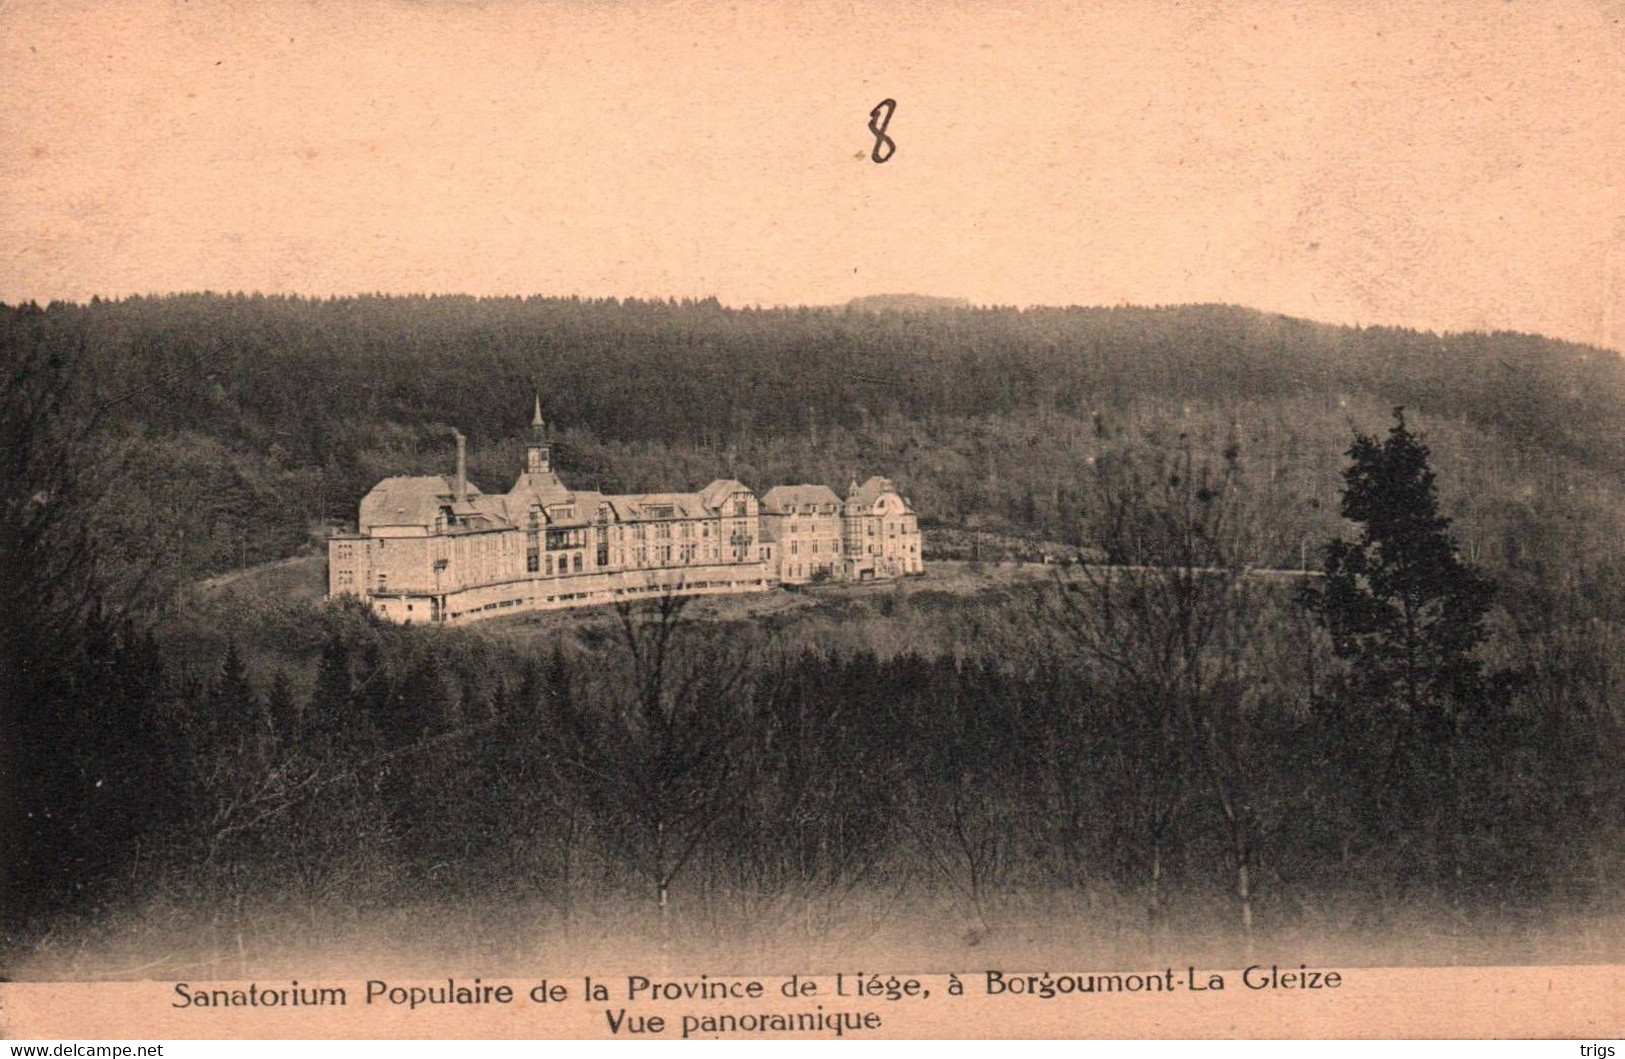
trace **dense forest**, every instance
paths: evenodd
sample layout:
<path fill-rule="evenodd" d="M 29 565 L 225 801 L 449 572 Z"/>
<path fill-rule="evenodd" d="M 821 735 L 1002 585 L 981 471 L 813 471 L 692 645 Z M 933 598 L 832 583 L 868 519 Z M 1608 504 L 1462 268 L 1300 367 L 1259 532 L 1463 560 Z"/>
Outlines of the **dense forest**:
<path fill-rule="evenodd" d="M 408 907 L 496 909 L 492 936 L 646 930 L 668 942 L 728 929 L 812 941 L 923 920 L 941 927 L 943 946 L 995 944 L 1043 922 L 1101 953 L 1137 954 L 1209 924 L 1252 946 L 1290 935 L 1375 938 L 1421 928 L 1505 958 L 1536 958 L 1538 933 L 1619 920 L 1625 809 L 1625 646 L 1624 363 L 1616 354 L 1516 333 L 1450 335 L 1321 325 L 1231 307 L 730 309 L 705 303 L 381 297 L 325 300 L 200 295 L 4 309 L 4 752 L 6 957 L 46 968 L 92 937 L 172 945 L 178 933 L 254 967 L 282 936 L 326 934 Z M 474 481 L 503 489 L 518 466 L 534 390 L 557 428 L 564 480 L 606 490 L 692 488 L 725 473 L 755 486 L 886 473 L 910 496 L 935 544 L 982 536 L 1085 551 L 1133 573 L 1074 568 L 969 595 L 924 590 L 830 599 L 816 622 L 712 621 L 672 600 L 575 623 L 448 630 L 382 626 L 358 609 L 293 593 L 201 590 L 208 576 L 311 552 L 381 475 L 447 470 L 451 427 L 469 435 Z M 1385 432 L 1408 469 L 1379 477 L 1416 517 L 1398 522 L 1358 496 Z M 1364 585 L 1443 618 L 1437 641 L 1408 644 Z M 1619 931 L 1601 929 L 1574 958 L 1618 957 Z M 1394 656 L 1427 659 L 1382 684 Z M 1259 567 L 1322 576 L 1258 578 Z"/>

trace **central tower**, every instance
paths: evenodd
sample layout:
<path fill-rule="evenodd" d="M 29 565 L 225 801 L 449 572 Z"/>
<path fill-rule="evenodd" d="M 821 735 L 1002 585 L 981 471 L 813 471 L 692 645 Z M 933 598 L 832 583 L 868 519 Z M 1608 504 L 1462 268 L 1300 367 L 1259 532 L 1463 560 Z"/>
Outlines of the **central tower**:
<path fill-rule="evenodd" d="M 536 395 L 532 425 L 532 438 L 527 451 L 526 471 L 530 474 L 543 474 L 550 473 L 550 447 L 547 428 L 542 416 L 538 394 Z"/>

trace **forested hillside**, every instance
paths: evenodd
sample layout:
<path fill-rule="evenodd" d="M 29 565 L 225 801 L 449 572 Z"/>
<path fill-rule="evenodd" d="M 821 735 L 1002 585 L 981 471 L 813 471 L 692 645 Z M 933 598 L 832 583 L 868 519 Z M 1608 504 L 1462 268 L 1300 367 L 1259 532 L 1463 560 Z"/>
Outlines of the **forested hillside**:
<path fill-rule="evenodd" d="M 885 473 L 900 480 L 927 524 L 988 524 L 1073 543 L 1087 543 L 1092 460 L 1147 433 L 1232 433 L 1273 484 L 1291 477 L 1297 503 L 1326 503 L 1350 424 L 1399 404 L 1491 466 L 1482 473 L 1551 489 L 1554 472 L 1578 490 L 1625 469 L 1625 361 L 1613 354 L 1521 334 L 1434 335 L 1393 329 L 1332 327 L 1229 307 L 1014 309 L 939 308 L 919 313 L 836 309 L 732 310 L 707 302 L 367 297 L 326 300 L 201 295 L 5 309 L 0 341 L 12 356 L 41 346 L 55 350 L 125 445 L 127 503 L 171 528 L 165 551 L 185 557 L 181 577 L 208 574 L 297 552 L 323 520 L 353 520 L 358 499 L 381 475 L 444 469 L 453 426 L 469 436 L 476 482 L 503 489 L 514 472 L 534 390 L 562 436 L 561 467 L 577 484 L 627 490 L 692 487 L 726 471 L 757 487 L 806 479 L 842 486 L 852 473 Z M 1290 559 L 1298 543 L 1282 541 L 1267 561 Z"/>
<path fill-rule="evenodd" d="M 1247 940 L 1447 932 L 1463 953 L 1482 940 L 1499 958 L 1537 958 L 1530 938 L 1574 922 L 1617 924 L 1625 800 L 1625 556 L 1625 363 L 1615 354 L 1534 337 L 1332 327 L 1224 306 L 1093 309 L 744 309 L 701 303 L 387 297 L 314 300 L 200 295 L 6 309 L 0 615 L 5 683 L 0 801 L 16 854 L 4 862 L 7 947 L 33 957 L 97 931 L 162 947 L 182 936 L 247 970 L 283 936 L 381 928 L 370 913 L 487 908 L 492 936 L 549 939 L 660 907 L 660 937 L 799 930 L 806 940 L 949 921 L 954 945 L 1066 924 L 1103 951 L 1140 954 L 1215 922 Z M 397 628 L 299 592 L 199 591 L 202 578 L 312 550 L 381 475 L 449 470 L 451 428 L 468 434 L 473 481 L 503 490 L 520 464 L 534 390 L 557 428 L 564 480 L 600 490 L 691 488 L 726 473 L 754 486 L 885 473 L 914 501 L 931 542 L 1031 538 L 1104 555 L 1131 572 L 1030 578 L 958 597 L 927 591 L 838 600 L 781 622 L 702 621 L 676 607 L 603 614 L 581 627 Z M 1352 533 L 1350 455 L 1373 459 L 1389 426 L 1407 470 L 1417 574 L 1379 546 L 1348 568 Z M 1360 585 L 1396 582 L 1424 625 L 1482 573 L 1445 646 L 1406 643 Z M 1338 609 L 1292 579 L 1255 579 L 1252 568 L 1321 570 L 1360 569 Z M 1445 660 L 1379 687 L 1370 676 L 1429 649 Z M 1622 938 L 1604 931 L 1573 958 L 1617 958 Z"/>

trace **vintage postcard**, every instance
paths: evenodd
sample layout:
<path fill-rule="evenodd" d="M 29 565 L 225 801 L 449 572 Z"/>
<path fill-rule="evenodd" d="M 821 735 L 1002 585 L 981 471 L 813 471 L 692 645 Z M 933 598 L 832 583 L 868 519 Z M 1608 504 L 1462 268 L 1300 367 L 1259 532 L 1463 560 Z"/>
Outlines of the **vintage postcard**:
<path fill-rule="evenodd" d="M 237 1038 L 1620 1037 L 1625 1025 L 1625 10 L 1618 0 L 1312 3 L 1005 0 L 721 3 L 708 0 L 366 0 L 345 4 L 45 0 L 2 7 L 0 418 L 0 1036 L 34 1040 Z"/>

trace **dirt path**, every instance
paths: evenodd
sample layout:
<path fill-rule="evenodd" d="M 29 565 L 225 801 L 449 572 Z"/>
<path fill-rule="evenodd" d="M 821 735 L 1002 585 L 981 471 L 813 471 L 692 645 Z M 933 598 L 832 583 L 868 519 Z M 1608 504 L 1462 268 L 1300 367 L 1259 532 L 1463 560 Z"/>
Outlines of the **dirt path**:
<path fill-rule="evenodd" d="M 196 582 L 196 587 L 206 592 L 218 590 L 247 577 L 302 564 L 308 564 L 317 560 L 317 556 L 301 555 L 232 571 Z"/>

